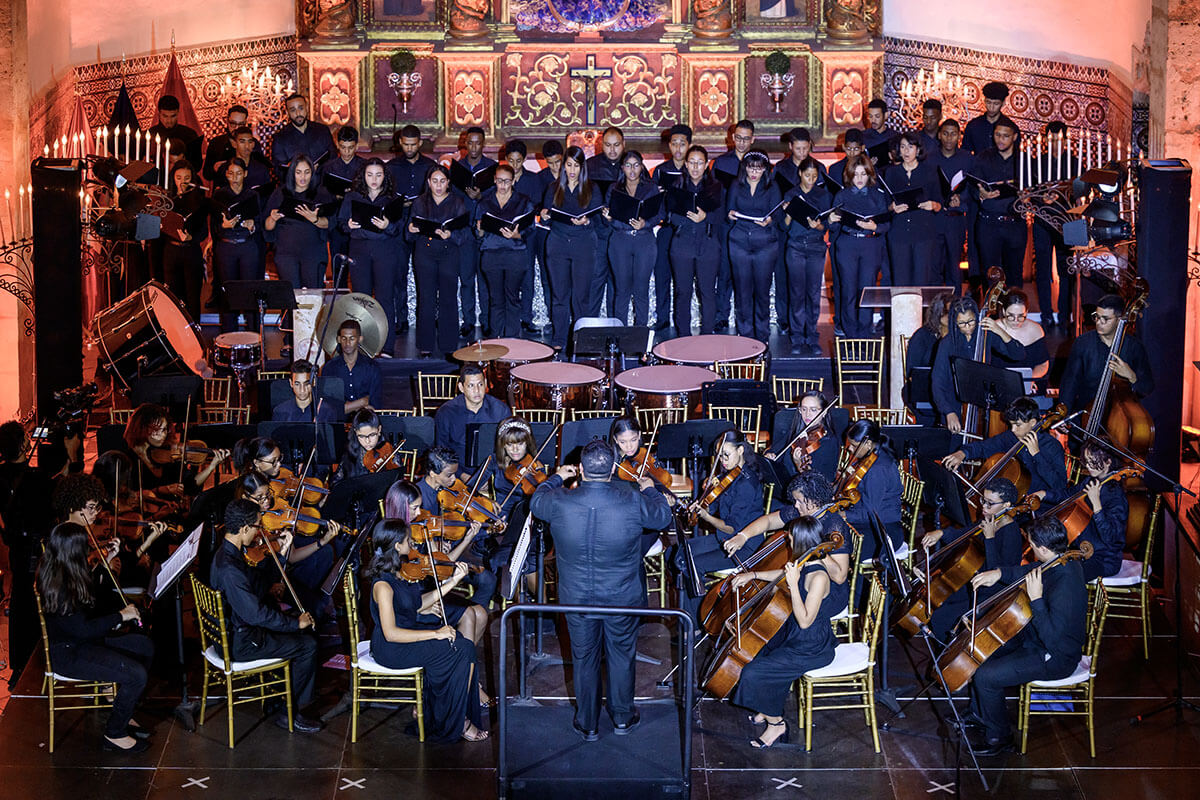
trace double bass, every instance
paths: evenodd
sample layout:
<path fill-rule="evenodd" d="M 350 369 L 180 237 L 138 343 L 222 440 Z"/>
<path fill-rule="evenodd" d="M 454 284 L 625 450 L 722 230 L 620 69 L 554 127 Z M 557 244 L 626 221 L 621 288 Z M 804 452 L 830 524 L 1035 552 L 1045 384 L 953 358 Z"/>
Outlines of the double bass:
<path fill-rule="evenodd" d="M 1006 289 L 1003 271 L 998 267 L 992 267 L 988 272 L 988 279 L 993 283 L 979 308 L 976 323 L 976 339 L 972 360 L 986 365 L 990 358 L 990 349 L 987 344 L 988 333 L 983 327 L 983 320 L 994 315 L 999 311 L 1001 299 Z M 963 434 L 972 434 L 986 439 L 995 426 L 994 419 L 980 420 L 980 410 L 975 404 L 964 404 L 964 412 L 961 430 Z M 999 416 L 997 412 L 993 412 L 993 417 Z M 978 428 L 983 428 L 982 432 L 977 432 Z"/>

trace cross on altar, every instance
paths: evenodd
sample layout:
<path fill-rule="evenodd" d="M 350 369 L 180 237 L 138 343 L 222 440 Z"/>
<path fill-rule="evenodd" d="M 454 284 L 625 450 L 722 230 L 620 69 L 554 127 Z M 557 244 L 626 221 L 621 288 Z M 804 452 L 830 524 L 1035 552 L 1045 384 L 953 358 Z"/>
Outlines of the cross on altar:
<path fill-rule="evenodd" d="M 595 54 L 587 55 L 587 68 L 572 68 L 568 71 L 571 78 L 579 78 L 585 82 L 585 124 L 590 125 L 596 124 L 596 106 L 595 83 L 596 79 L 611 77 L 613 73 L 613 69 L 606 67 L 597 67 Z"/>

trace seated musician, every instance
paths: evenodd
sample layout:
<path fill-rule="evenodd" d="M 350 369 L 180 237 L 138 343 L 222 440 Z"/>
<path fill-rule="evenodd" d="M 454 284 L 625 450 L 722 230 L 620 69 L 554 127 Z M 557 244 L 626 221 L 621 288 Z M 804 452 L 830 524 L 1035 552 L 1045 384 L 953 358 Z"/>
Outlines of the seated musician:
<path fill-rule="evenodd" d="M 1018 522 L 1003 515 L 1020 499 L 1016 486 L 1006 478 L 995 478 L 985 486 L 982 493 L 980 533 L 983 537 L 985 557 L 983 570 L 1015 568 L 1021 564 L 1024 548 L 1023 538 Z M 936 637 L 944 642 L 959 618 L 971 608 L 972 593 L 969 587 L 965 586 L 944 601 L 932 614 L 930 627 Z M 921 543 L 926 555 L 940 542 L 943 548 L 956 544 L 966 529 L 936 529 L 924 535 Z M 918 555 L 914 562 L 915 568 L 925 573 L 926 559 Z M 990 596 L 991 592 L 981 591 L 979 595 L 980 600 Z"/>
<path fill-rule="evenodd" d="M 457 384 L 460 394 L 443 404 L 435 413 L 435 444 L 449 448 L 465 471 L 463 477 L 472 473 L 478 465 L 466 465 L 467 426 L 473 424 L 498 423 L 513 415 L 507 404 L 488 393 L 489 385 L 478 364 L 469 363 L 462 366 Z"/>
<path fill-rule="evenodd" d="M 269 554 L 256 568 L 248 563 L 244 551 L 262 535 L 260 507 L 249 499 L 235 499 L 226 508 L 224 516 L 224 538 L 213 559 L 210 575 L 213 588 L 221 593 L 229 611 L 228 623 L 231 630 L 231 650 L 234 660 L 247 661 L 269 658 L 290 658 L 292 697 L 296 712 L 293 718 L 293 729 L 304 733 L 318 732 L 322 726 L 318 720 L 304 714 L 303 710 L 313 702 L 317 664 L 317 641 L 311 630 L 315 624 L 313 616 L 306 612 L 297 617 L 286 614 L 266 602 L 271 586 L 280 578 Z M 292 545 L 292 534 L 286 530 L 279 533 L 279 550 L 285 560 Z M 273 715 L 274 724 L 287 729 L 289 716 L 278 700 Z"/>
<path fill-rule="evenodd" d="M 332 483 L 369 474 L 366 464 L 368 459 L 372 461 L 382 458 L 379 454 L 387 443 L 382 436 L 382 422 L 377 414 L 370 408 L 363 408 L 354 413 L 350 421 L 350 434 L 346 450 L 331 477 Z M 398 454 L 393 463 L 399 459 Z"/>
<path fill-rule="evenodd" d="M 380 405 L 382 400 L 382 375 L 374 360 L 361 349 L 362 332 L 360 323 L 352 318 L 340 323 L 337 333 L 339 353 L 325 364 L 321 371 L 321 377 L 342 379 L 344 387 L 344 414 L 348 416 L 362 409 Z"/>
<path fill-rule="evenodd" d="M 753 550 L 745 545 L 728 556 L 723 548 L 726 542 L 738 532 L 743 530 L 761 515 L 763 507 L 763 490 L 756 463 L 757 459 L 752 446 L 736 431 L 730 430 L 713 442 L 718 468 L 710 482 L 702 486 L 700 496 L 702 500 L 710 489 L 735 470 L 736 474 L 731 483 L 723 489 L 712 504 L 705 508 L 698 499 L 688 507 L 713 534 L 692 537 L 691 548 L 694 563 L 701 574 L 732 568 L 736 563 L 752 554 Z"/>
<path fill-rule="evenodd" d="M 637 457 L 644 444 L 641 427 L 635 416 L 622 416 L 614 419 L 610 425 L 609 440 L 614 449 L 615 463 L 614 479 L 638 482 L 640 477 L 649 477 L 652 483 L 672 508 L 676 505 L 676 497 L 661 479 L 667 473 L 665 466 L 653 453 L 649 453 L 649 459 L 644 469 Z M 647 530 L 643 535 L 642 544 L 644 553 L 648 552 L 659 539 L 660 532 Z"/>
<path fill-rule="evenodd" d="M 161 497 L 157 491 L 149 489 L 139 492 L 135 480 L 137 469 L 134 461 L 124 449 L 102 452 L 92 464 L 91 475 L 100 481 L 107 506 L 113 508 L 117 513 L 140 512 L 155 515 L 171 513 L 177 509 L 179 503 L 164 493 Z"/>
<path fill-rule="evenodd" d="M 132 474 L 133 486 L 137 489 L 155 490 L 161 495 L 193 494 L 204 486 L 220 464 L 231 455 L 227 450 L 220 449 L 213 451 L 212 458 L 198 471 L 183 468 L 184 481 L 180 482 L 180 463 L 177 456 L 171 459 L 168 442 L 170 419 L 166 409 L 153 404 L 146 403 L 135 409 L 126 426 L 124 437 L 127 453 L 133 461 L 134 469 Z M 163 463 L 156 463 L 153 453 L 164 454 Z"/>
<path fill-rule="evenodd" d="M 845 445 L 849 451 L 850 461 L 843 474 L 850 477 L 873 454 L 875 458 L 858 484 L 860 501 L 845 511 L 845 520 L 864 536 L 860 557 L 865 560 L 875 558 L 881 544 L 870 534 L 872 513 L 878 516 L 894 548 L 900 548 L 904 539 L 904 528 L 901 516 L 903 489 L 898 462 L 878 423 L 863 418 L 853 422 L 845 433 Z M 844 486 L 844 480 L 835 484 L 835 492 Z"/>
<path fill-rule="evenodd" d="M 1149 394 L 1155 389 L 1152 369 L 1143 344 L 1137 337 L 1126 331 L 1119 354 L 1112 354 L 1111 350 L 1118 323 L 1126 308 L 1124 300 L 1116 295 L 1106 295 L 1099 300 L 1092 315 L 1095 325 L 1093 330 L 1085 332 L 1073 342 L 1063 376 L 1060 389 L 1060 400 L 1072 411 L 1088 408 L 1097 395 L 1102 376 L 1108 363 L 1112 364 L 1114 373 L 1129 382 L 1134 393 L 1141 398 Z"/>
<path fill-rule="evenodd" d="M 95 610 L 99 590 L 88 567 L 88 555 L 92 549 L 86 528 L 73 522 L 65 522 L 56 526 L 49 535 L 36 575 L 36 585 L 42 601 L 51 658 L 56 673 L 81 680 L 114 682 L 118 687 L 104 729 L 102 746 L 105 751 L 139 753 L 149 749 L 149 731 L 134 722 L 132 715 L 145 690 L 154 653 L 152 641 L 141 633 L 115 633 L 113 629 L 123 622 L 141 619 L 136 606 L 126 605 L 117 612 L 99 615 Z"/>
<path fill-rule="evenodd" d="M 323 398 L 319 398 L 314 402 L 313 392 L 314 388 L 313 365 L 305 359 L 296 359 L 289 367 L 289 384 L 292 394 L 291 398 L 275 406 L 272 413 L 271 421 L 319 423 L 335 422 L 341 418 L 340 410 Z"/>
<path fill-rule="evenodd" d="M 364 572 L 364 582 L 370 586 L 370 609 L 374 626 L 370 644 L 371 654 L 381 665 L 393 669 L 420 667 L 424 670 L 425 714 L 428 721 L 427 738 L 434 742 L 481 741 L 489 737 L 483 729 L 476 646 L 440 616 L 444 598 L 466 575 L 466 566 L 458 562 L 452 576 L 430 590 L 422 591 L 421 580 L 411 581 L 402 576 L 401 567 L 416 551 L 406 523 L 399 519 L 384 519 L 375 526 L 372 533 L 374 552 Z"/>
<path fill-rule="evenodd" d="M 792 613 L 783 625 L 751 661 L 744 666 L 731 699 L 733 704 L 753 711 L 752 723 L 767 725 L 762 733 L 749 742 L 754 749 L 769 748 L 777 742 L 788 742 L 788 726 L 783 718 L 785 702 L 794 682 L 808 671 L 826 666 L 833 662 L 836 644 L 832 633 L 831 618 L 843 609 L 830 596 L 830 578 L 822 561 L 812 561 L 801 567 L 790 559 L 782 571 L 744 572 L 732 578 L 735 590 L 753 580 L 775 581 L 783 576 L 784 582 L 776 591 L 788 591 Z M 818 520 L 805 516 L 792 521 L 790 530 L 792 554 L 797 559 L 822 541 L 822 525 Z"/>
<path fill-rule="evenodd" d="M 1046 343 L 1044 330 L 1040 324 L 1029 319 L 1027 313 L 1028 299 L 1026 294 L 1019 290 L 1011 290 L 1001 300 L 1002 316 L 999 322 L 1011 336 L 1025 346 L 1026 352 L 1021 359 L 1011 361 L 1003 356 L 997 357 L 997 366 L 1029 368 L 1034 379 L 1044 378 L 1050 370 L 1050 355 Z"/>
<path fill-rule="evenodd" d="M 812 468 L 832 481 L 837 468 L 840 447 L 830 425 L 830 415 L 827 413 L 820 424 L 818 444 L 815 452 L 809 452 L 806 441 L 801 440 L 792 447 L 790 460 L 792 468 L 789 472 L 794 475 Z M 800 396 L 797 413 L 787 439 L 779 443 L 777 447 L 782 448 L 790 442 L 831 404 L 822 392 L 810 389 Z M 781 453 L 771 452 L 764 455 L 768 460 L 776 461 Z"/>
<path fill-rule="evenodd" d="M 991 334 L 987 340 L 989 352 L 998 354 L 1014 362 L 1024 357 L 1024 345 L 1012 337 L 999 321 L 986 316 L 978 323 L 979 309 L 973 298 L 961 296 L 950 305 L 949 314 L 952 323 L 946 336 L 939 345 L 933 362 L 932 383 L 934 406 L 945 422 L 947 428 L 956 433 L 962 430 L 962 403 L 956 393 L 951 358 L 973 359 L 978 336 L 983 332 Z"/>
<path fill-rule="evenodd" d="M 342 529 L 335 520 L 327 520 L 323 530 L 310 534 L 301 533 L 295 526 L 287 527 L 293 536 L 292 545 L 287 555 L 289 574 L 303 604 L 312 611 L 318 621 L 332 619 L 334 612 L 332 598 L 321 591 L 321 587 L 336 559 L 343 553 L 338 536 Z M 291 509 L 287 503 L 278 501 L 268 478 L 252 470 L 236 480 L 235 498 L 248 499 L 255 503 L 264 514 L 283 514 Z M 319 512 L 314 509 L 302 506 L 299 513 L 319 518 Z"/>
<path fill-rule="evenodd" d="M 519 464 L 527 455 L 532 458 L 538 452 L 530 424 L 519 417 L 511 417 L 500 424 L 497 431 L 494 460 L 491 472 L 495 499 L 500 505 L 500 513 L 506 521 L 506 528 L 496 550 L 492 555 L 490 561 L 495 572 L 499 573 L 501 566 L 509 563 L 529 513 L 529 502 L 532 492 L 526 494 L 520 486 L 515 487 L 504 473 L 510 466 Z M 536 591 L 536 570 L 535 559 L 528 557 L 521 568 L 526 577 L 526 586 L 532 597 Z M 531 483 L 536 484 L 548 477 L 544 461 L 541 472 L 529 472 Z"/>
<path fill-rule="evenodd" d="M 931 398 L 931 370 L 916 374 L 916 368 L 932 368 L 940 342 L 949 334 L 949 307 L 957 296 L 954 292 L 948 291 L 932 297 L 925 311 L 923 325 L 914 332 L 908 342 L 904 362 L 906 372 L 904 394 L 906 405 L 915 412 L 919 424 L 933 424 L 934 420 L 927 409 L 917 410 L 915 397 Z M 953 265 L 950 269 L 957 272 L 958 266 Z M 920 381 L 921 385 L 915 385 L 914 381 Z"/>
<path fill-rule="evenodd" d="M 1015 399 L 1003 414 L 1009 430 L 984 440 L 965 443 L 961 448 L 943 459 L 943 464 L 950 469 L 957 469 L 965 459 L 982 459 L 1007 452 L 1019 441 L 1025 446 L 1017 457 L 1030 476 L 1029 493 L 1065 488 L 1067 481 L 1063 448 L 1059 440 L 1048 431 L 1037 431 L 1042 416 L 1034 399 L 1023 397 Z"/>
<path fill-rule="evenodd" d="M 1013 741 L 1006 706 L 1006 690 L 1033 680 L 1057 680 L 1069 676 L 1079 663 L 1086 638 L 1087 591 L 1081 563 L 1073 560 L 1046 571 L 1042 568 L 1067 550 L 1067 531 L 1057 518 L 1036 519 L 1026 530 L 1036 561 L 1035 565 L 989 570 L 973 577 L 972 586 L 983 587 L 1001 583 L 1005 585 L 1024 579 L 1032 610 L 1032 622 L 978 667 L 971 684 L 971 706 L 974 718 L 968 717 L 968 730 L 976 755 L 988 756 L 999 754 L 1012 747 Z"/>
<path fill-rule="evenodd" d="M 1094 548 L 1094 554 L 1083 563 L 1083 572 L 1086 580 L 1113 576 L 1120 570 L 1125 543 L 1129 509 L 1128 501 L 1122 484 L 1118 480 L 1103 481 L 1116 467 L 1112 453 L 1099 444 L 1090 441 L 1082 449 L 1083 466 L 1087 476 L 1075 485 L 1039 493 L 1045 504 L 1056 505 L 1083 488 L 1093 514 L 1085 529 L 1072 544 L 1077 547 L 1080 540 L 1090 541 Z M 1048 509 L 1043 505 L 1043 513 Z"/>
<path fill-rule="evenodd" d="M 476 602 L 468 601 L 459 593 L 447 595 L 443 608 L 448 624 L 455 626 L 459 633 L 477 645 L 486 631 L 488 618 L 487 610 Z M 421 492 L 416 485 L 406 480 L 399 480 L 390 487 L 384 499 L 385 519 L 402 521 L 412 529 L 422 513 L 423 504 Z M 481 526 L 477 523 L 472 523 L 463 539 L 447 551 L 447 556 L 450 561 L 458 563 L 462 554 L 476 537 Z M 413 546 L 418 551 L 425 552 L 428 544 L 414 542 Z"/>

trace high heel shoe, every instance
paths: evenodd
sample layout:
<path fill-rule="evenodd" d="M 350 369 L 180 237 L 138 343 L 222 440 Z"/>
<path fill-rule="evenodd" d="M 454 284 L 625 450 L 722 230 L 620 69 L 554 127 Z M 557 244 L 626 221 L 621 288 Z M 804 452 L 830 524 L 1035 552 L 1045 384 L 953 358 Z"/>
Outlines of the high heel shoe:
<path fill-rule="evenodd" d="M 782 721 L 779 723 L 768 723 L 767 731 L 779 724 L 784 725 L 784 732 L 768 744 L 760 737 L 753 738 L 750 742 L 751 746 L 755 749 L 766 749 L 781 743 L 787 744 L 789 740 L 789 728 L 786 721 Z"/>
<path fill-rule="evenodd" d="M 123 747 L 117 744 L 105 736 L 102 741 L 102 750 L 109 752 L 130 753 L 139 753 L 147 751 L 150 746 L 150 742 L 146 739 L 135 738 L 135 744 L 128 747 Z"/>

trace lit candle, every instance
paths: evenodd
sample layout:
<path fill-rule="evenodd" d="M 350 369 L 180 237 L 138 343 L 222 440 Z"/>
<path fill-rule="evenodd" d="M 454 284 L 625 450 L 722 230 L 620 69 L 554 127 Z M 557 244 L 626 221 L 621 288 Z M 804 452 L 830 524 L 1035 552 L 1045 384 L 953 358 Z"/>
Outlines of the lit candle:
<path fill-rule="evenodd" d="M 49 157 L 50 155 L 50 150 L 49 145 L 44 145 L 43 153 L 44 157 Z"/>
<path fill-rule="evenodd" d="M 164 161 L 164 170 L 163 168 L 164 175 L 163 179 L 164 183 L 164 188 L 169 188 L 168 179 L 169 181 L 169 172 L 170 162 L 169 158 L 170 154 L 170 138 L 165 142 Z"/>
<path fill-rule="evenodd" d="M 1052 179 L 1057 180 L 1061 178 L 1062 164 L 1062 144 L 1063 142 L 1061 134 L 1055 134 L 1054 139 L 1054 150 L 1055 154 L 1054 163 L 1054 173 Z"/>
<path fill-rule="evenodd" d="M 1105 135 L 1107 153 L 1106 154 L 1106 162 L 1112 160 L 1112 138 L 1107 132 Z"/>
<path fill-rule="evenodd" d="M 25 216 L 24 212 L 25 190 L 25 186 L 19 186 L 19 190 L 18 219 L 20 219 L 19 228 L 17 235 L 18 241 L 25 238 Z"/>
<path fill-rule="evenodd" d="M 1092 131 L 1084 131 L 1084 153 L 1082 169 L 1081 171 L 1090 168 L 1091 160 L 1091 145 Z"/>
<path fill-rule="evenodd" d="M 10 232 L 12 233 L 14 242 L 16 235 L 16 229 L 11 208 L 11 193 L 9 189 L 5 189 L 5 202 L 9 223 Z"/>
<path fill-rule="evenodd" d="M 1037 136 L 1037 157 L 1036 180 L 1039 185 L 1042 182 L 1043 170 L 1043 143 L 1042 134 L 1040 131 Z"/>
<path fill-rule="evenodd" d="M 56 158 L 58 157 L 59 145 L 59 141 L 56 137 L 53 142 L 53 150 L 52 148 L 53 157 Z"/>
<path fill-rule="evenodd" d="M 159 134 L 155 134 L 154 142 L 155 144 L 154 159 L 156 167 L 159 169 L 160 173 L 164 172 L 165 166 L 161 159 L 162 153 L 161 139 Z"/>
<path fill-rule="evenodd" d="M 126 161 L 130 161 L 131 151 L 130 147 L 131 143 L 131 136 L 132 132 L 131 127 L 127 124 L 125 127 L 125 138 L 123 156 Z"/>
<path fill-rule="evenodd" d="M 32 205 L 33 195 L 33 186 L 30 182 L 27 187 L 27 191 L 29 210 L 29 234 L 32 238 L 33 203 Z"/>

